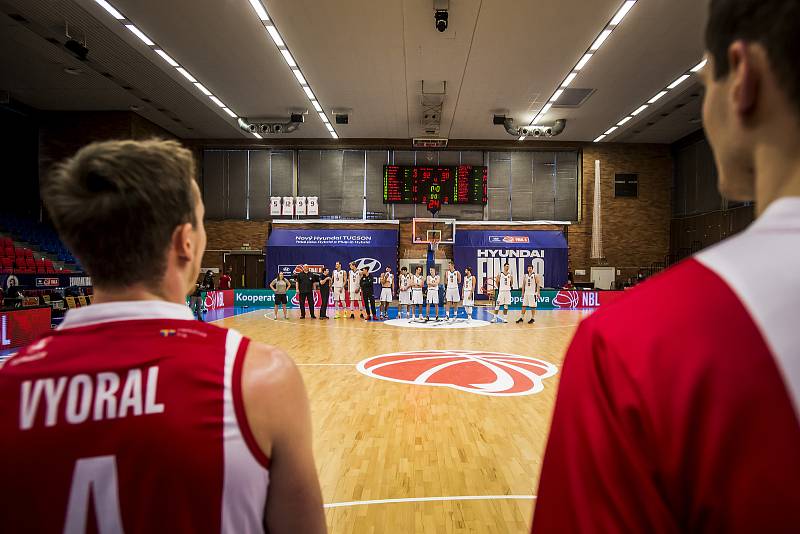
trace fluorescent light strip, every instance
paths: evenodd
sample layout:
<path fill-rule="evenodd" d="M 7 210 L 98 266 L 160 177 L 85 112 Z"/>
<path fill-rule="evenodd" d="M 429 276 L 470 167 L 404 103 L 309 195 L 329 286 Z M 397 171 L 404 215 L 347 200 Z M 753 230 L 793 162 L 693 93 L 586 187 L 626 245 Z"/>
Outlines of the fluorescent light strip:
<path fill-rule="evenodd" d="M 575 67 L 574 70 L 576 71 L 580 71 L 588 62 L 591 58 L 593 54 L 589 53 L 586 53 L 581 59 Z"/>
<path fill-rule="evenodd" d="M 253 136 L 259 139 L 263 139 L 263 137 L 259 134 L 255 132 L 252 132 Z"/>
<path fill-rule="evenodd" d="M 558 89 L 551 98 L 550 101 L 550 102 L 554 102 L 563 94 L 564 90 L 565 89 Z"/>
<path fill-rule="evenodd" d="M 702 69 L 706 64 L 708 59 L 704 59 L 694 67 L 691 70 L 692 73 L 695 73 Z"/>
<path fill-rule="evenodd" d="M 182 67 L 178 67 L 176 70 L 182 74 L 188 81 L 192 83 L 196 83 L 197 81 L 186 69 Z"/>
<path fill-rule="evenodd" d="M 251 5 L 256 13 L 260 20 L 265 21 L 270 21 L 266 11 L 260 1 L 261 0 L 249 0 Z"/>
<path fill-rule="evenodd" d="M 595 140 L 595 142 L 612 133 L 619 127 L 623 126 L 634 118 L 642 113 L 651 105 L 663 98 L 671 90 L 675 89 L 691 77 L 691 73 L 695 73 L 701 70 L 707 63 L 707 59 L 703 59 L 688 71 L 681 75 L 665 88 L 656 94 L 645 103 L 641 105 L 628 116 L 619 121 L 616 126 L 611 128 Z M 631 4 L 636 2 L 627 2 Z"/>
<path fill-rule="evenodd" d="M 273 42 L 278 48 L 281 54 L 309 100 L 333 138 L 338 139 L 339 137 L 331 125 L 329 120 L 317 99 L 313 90 L 300 69 L 298 64 L 280 34 L 274 22 L 270 21 L 268 12 L 263 3 L 264 0 L 249 0 L 254 10 L 264 24 L 264 26 Z"/>
<path fill-rule="evenodd" d="M 102 7 L 113 17 L 118 20 L 123 20 L 124 16 L 107 2 L 106 0 L 94 0 Z"/>
<path fill-rule="evenodd" d="M 302 73 L 299 69 L 292 69 L 293 74 L 294 74 L 301 86 L 306 85 L 307 85 L 307 82 Z"/>
<path fill-rule="evenodd" d="M 178 67 L 179 65 L 178 63 L 162 50 L 160 49 L 155 49 L 154 51 L 166 61 L 170 66 L 174 67 Z"/>
<path fill-rule="evenodd" d="M 571 72 L 564 81 L 560 87 L 565 88 L 569 86 L 578 74 L 577 72 Z"/>
<path fill-rule="evenodd" d="M 231 117 L 238 119 L 238 116 L 223 103 L 220 99 L 215 96 L 201 83 L 190 73 L 154 42 L 143 32 L 137 27 L 129 22 L 124 15 L 115 8 L 106 0 L 96 0 L 94 1 L 116 19 L 122 21 L 122 25 L 124 26 L 148 46 L 155 47 L 153 51 L 159 55 L 162 59 L 179 72 L 191 83 Z M 266 18 L 266 12 L 260 2 L 260 0 L 250 0 L 251 5 L 258 12 L 260 6 L 263 14 Z M 259 13 L 260 18 L 262 13 Z"/>
<path fill-rule="evenodd" d="M 269 24 L 266 28 L 270 36 L 276 45 L 281 48 L 286 46 L 275 26 Z"/>
<path fill-rule="evenodd" d="M 155 43 L 140 30 L 135 26 L 131 24 L 125 24 L 125 27 L 129 29 L 133 33 L 148 46 L 155 46 Z"/>
<path fill-rule="evenodd" d="M 599 49 L 607 38 L 608 38 L 613 31 L 610 29 L 606 29 L 601 33 L 592 45 L 590 49 L 593 52 Z"/>
<path fill-rule="evenodd" d="M 603 134 L 599 136 L 592 142 L 594 142 L 596 143 L 602 141 L 606 136 L 607 135 Z"/>
<path fill-rule="evenodd" d="M 297 68 L 297 64 L 288 49 L 281 49 L 280 51 L 289 67 L 292 68 Z"/>
<path fill-rule="evenodd" d="M 540 116 L 542 116 L 548 112 L 552 107 L 552 103 L 550 102 L 549 102 L 540 110 L 539 115 Z"/>
<path fill-rule="evenodd" d="M 202 92 L 207 96 L 212 96 L 213 94 L 204 86 L 200 83 L 195 81 L 194 85 Z"/>
<path fill-rule="evenodd" d="M 518 141 L 524 141 L 526 137 L 527 136 L 520 136 L 518 139 Z"/>
<path fill-rule="evenodd" d="M 656 102 L 660 99 L 667 94 L 668 91 L 664 90 L 663 90 L 650 99 L 647 103 L 652 104 Z"/>
<path fill-rule="evenodd" d="M 688 74 L 684 74 L 678 78 L 668 86 L 668 89 L 674 89 L 690 77 L 690 75 Z"/>
<path fill-rule="evenodd" d="M 611 26 L 615 26 L 619 24 L 624 18 L 635 4 L 637 0 L 628 0 L 623 5 L 618 11 L 614 17 L 609 24 Z"/>

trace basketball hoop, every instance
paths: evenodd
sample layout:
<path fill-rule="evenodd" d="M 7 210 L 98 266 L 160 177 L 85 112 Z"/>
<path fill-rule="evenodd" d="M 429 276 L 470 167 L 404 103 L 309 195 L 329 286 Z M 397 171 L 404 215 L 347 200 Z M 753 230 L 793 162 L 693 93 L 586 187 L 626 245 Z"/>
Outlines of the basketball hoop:
<path fill-rule="evenodd" d="M 441 241 L 441 230 L 427 230 L 426 234 L 427 240 L 429 244 L 431 250 L 434 252 L 438 251 L 439 244 Z"/>
<path fill-rule="evenodd" d="M 431 249 L 433 252 L 437 252 L 439 247 L 440 240 L 435 238 L 433 238 L 430 242 L 429 240 L 429 245 Z"/>

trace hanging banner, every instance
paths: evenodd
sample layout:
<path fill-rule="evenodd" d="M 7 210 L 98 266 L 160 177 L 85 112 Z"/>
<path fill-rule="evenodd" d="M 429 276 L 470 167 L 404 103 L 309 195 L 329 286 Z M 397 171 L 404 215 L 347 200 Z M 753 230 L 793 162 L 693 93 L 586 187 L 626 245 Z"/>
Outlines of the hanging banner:
<path fill-rule="evenodd" d="M 306 196 L 298 196 L 295 203 L 296 209 L 296 215 L 301 216 L 306 216 Z"/>
<path fill-rule="evenodd" d="M 314 196 L 308 196 L 307 199 L 307 214 L 310 216 L 314 216 L 318 215 L 318 197 Z"/>
<path fill-rule="evenodd" d="M 287 216 L 293 216 L 294 201 L 294 197 L 283 197 L 283 206 L 282 215 Z"/>
<path fill-rule="evenodd" d="M 269 284 L 281 270 L 287 278 L 291 278 L 297 270 L 299 265 L 308 264 L 311 272 L 320 272 L 326 267 L 332 271 L 339 260 L 343 269 L 349 272 L 349 262 L 355 262 L 358 271 L 367 266 L 376 286 L 376 295 L 379 295 L 378 278 L 387 265 L 392 267 L 393 272 L 397 273 L 398 231 L 393 229 L 372 230 L 368 229 L 349 229 L 345 230 L 325 229 L 274 229 L 267 240 L 267 265 L 265 287 Z"/>
<path fill-rule="evenodd" d="M 270 216 L 281 216 L 281 197 L 270 197 Z"/>
<path fill-rule="evenodd" d="M 533 265 L 535 273 L 543 275 L 545 287 L 558 288 L 563 286 L 567 279 L 568 261 L 568 251 L 566 239 L 560 231 L 486 230 L 460 230 L 456 232 L 453 254 L 457 269 L 463 272 L 465 267 L 470 267 L 477 279 L 478 295 L 486 295 L 486 279 L 493 279 L 502 272 L 505 264 L 509 263 L 509 270 L 512 275 L 512 289 L 519 289 L 528 266 Z"/>

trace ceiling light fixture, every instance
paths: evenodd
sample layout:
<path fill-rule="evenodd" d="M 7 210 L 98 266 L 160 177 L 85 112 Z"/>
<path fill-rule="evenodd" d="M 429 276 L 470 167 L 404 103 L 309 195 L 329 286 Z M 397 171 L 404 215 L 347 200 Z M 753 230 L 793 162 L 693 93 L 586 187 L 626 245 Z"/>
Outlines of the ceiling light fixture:
<path fill-rule="evenodd" d="M 255 137 L 259 139 L 263 139 L 263 137 L 259 134 L 255 132 L 252 132 L 254 136 Z"/>
<path fill-rule="evenodd" d="M 577 72 L 571 72 L 564 81 L 560 87 L 564 88 L 568 87 L 577 75 Z"/>
<path fill-rule="evenodd" d="M 615 131 L 616 131 L 618 127 L 616 126 L 610 128 L 602 135 L 609 135 Z"/>
<path fill-rule="evenodd" d="M 166 61 L 170 66 L 174 67 L 178 67 L 179 65 L 178 63 L 162 50 L 160 49 L 155 49 L 154 51 Z"/>
<path fill-rule="evenodd" d="M 626 0 L 624 4 L 620 7 L 612 19 L 605 25 L 592 42 L 590 48 L 585 51 L 573 68 L 569 70 L 566 76 L 547 101 L 548 103 L 534 116 L 528 125 L 540 124 L 545 114 L 551 109 L 552 105 L 561 95 L 566 87 L 568 87 L 575 79 L 578 74 L 587 64 L 593 56 L 613 33 L 626 15 L 636 3 L 638 0 Z"/>
<path fill-rule="evenodd" d="M 118 20 L 123 20 L 124 18 L 119 11 L 118 11 L 105 0 L 95 0 L 97 4 L 104 8 L 111 16 Z"/>
<path fill-rule="evenodd" d="M 707 63 L 707 59 L 704 59 L 694 67 L 691 70 L 692 73 L 696 73 L 702 69 Z"/>
<path fill-rule="evenodd" d="M 518 141 L 524 141 L 526 137 L 527 136 L 520 136 L 518 139 Z"/>
<path fill-rule="evenodd" d="M 274 23 L 269 17 L 268 12 L 261 0 L 249 0 L 256 14 L 262 22 L 270 37 L 276 46 L 299 83 L 309 101 L 312 105 L 329 131 L 332 138 L 338 139 L 338 135 L 332 127 L 328 118 L 300 68 L 296 60 L 293 56 Z"/>
<path fill-rule="evenodd" d="M 256 12 L 261 21 L 270 21 L 266 11 L 262 5 L 259 0 L 249 0 L 251 5 Z"/>
<path fill-rule="evenodd" d="M 690 77 L 690 75 L 688 74 L 684 74 L 678 78 L 668 86 L 668 89 L 674 89 Z"/>
<path fill-rule="evenodd" d="M 611 26 L 615 26 L 619 24 L 624 18 L 636 3 L 636 0 L 628 0 L 623 5 L 617 12 L 616 14 L 609 24 Z"/>
<path fill-rule="evenodd" d="M 610 29 L 606 29 L 600 34 L 591 46 L 590 51 L 594 52 L 600 48 L 604 42 L 613 31 Z"/>
<path fill-rule="evenodd" d="M 198 82 L 195 82 L 194 85 L 202 92 L 207 96 L 213 96 L 213 94 L 204 86 Z"/>
<path fill-rule="evenodd" d="M 205 95 L 215 104 L 231 117 L 238 119 L 238 116 L 223 102 L 219 98 L 215 96 L 186 69 L 183 67 L 164 50 L 156 45 L 147 35 L 134 25 L 120 12 L 115 8 L 106 0 L 95 0 L 95 2 L 108 12 L 113 17 L 118 20 L 123 21 L 121 24 L 138 37 L 143 42 L 153 50 L 157 54 L 168 64 L 177 71 Z M 250 0 L 251 4 L 258 0 Z"/>
<path fill-rule="evenodd" d="M 178 67 L 176 70 L 182 74 L 189 82 L 194 83 L 198 81 L 186 70 L 186 69 L 182 67 Z"/>
<path fill-rule="evenodd" d="M 153 46 L 156 44 L 139 29 L 135 26 L 131 24 L 125 24 L 126 29 L 127 28 L 135 35 L 147 45 L 149 46 Z"/>
<path fill-rule="evenodd" d="M 618 128 L 626 124 L 646 110 L 649 106 L 655 103 L 667 95 L 670 91 L 675 89 L 691 77 L 692 73 L 696 73 L 706 65 L 707 60 L 703 59 L 701 62 L 682 74 L 666 87 L 637 108 L 632 112 L 615 124 L 617 125 L 594 140 L 594 142 L 598 142 L 602 140 L 608 135 Z"/>

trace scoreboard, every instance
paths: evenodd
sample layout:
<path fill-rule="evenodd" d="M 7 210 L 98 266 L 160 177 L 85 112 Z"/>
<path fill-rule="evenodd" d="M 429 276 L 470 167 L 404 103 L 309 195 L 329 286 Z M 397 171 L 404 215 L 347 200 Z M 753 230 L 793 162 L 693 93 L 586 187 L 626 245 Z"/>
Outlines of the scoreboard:
<path fill-rule="evenodd" d="M 431 211 L 436 211 L 444 204 L 474 204 L 487 205 L 487 167 L 467 165 L 449 166 L 410 166 L 384 165 L 384 203 L 415 204 L 426 204 Z"/>

